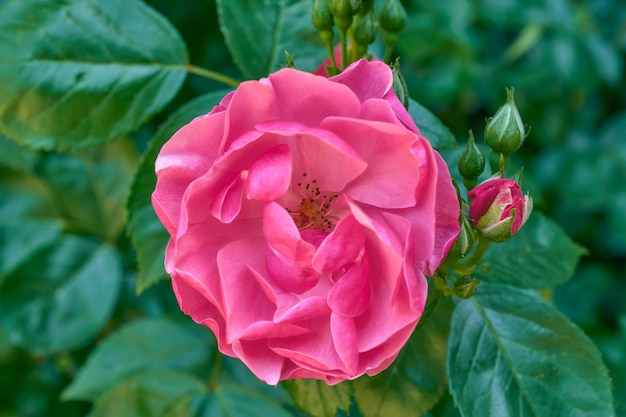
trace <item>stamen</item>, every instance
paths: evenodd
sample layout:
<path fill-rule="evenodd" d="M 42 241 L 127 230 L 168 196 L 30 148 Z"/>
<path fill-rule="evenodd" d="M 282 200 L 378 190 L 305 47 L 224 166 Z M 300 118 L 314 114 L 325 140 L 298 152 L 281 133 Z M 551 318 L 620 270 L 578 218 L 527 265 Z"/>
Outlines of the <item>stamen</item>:
<path fill-rule="evenodd" d="M 304 183 L 304 190 L 302 182 L 298 182 L 297 186 L 302 197 L 298 205 L 295 209 L 287 209 L 297 227 L 301 230 L 308 229 L 314 229 L 329 232 L 334 228 L 337 218 L 331 215 L 332 203 L 340 196 L 336 193 L 330 194 L 322 193 L 319 187 L 312 185 L 317 184 L 317 178 Z M 301 177 L 306 177 L 309 175 L 305 172 Z"/>

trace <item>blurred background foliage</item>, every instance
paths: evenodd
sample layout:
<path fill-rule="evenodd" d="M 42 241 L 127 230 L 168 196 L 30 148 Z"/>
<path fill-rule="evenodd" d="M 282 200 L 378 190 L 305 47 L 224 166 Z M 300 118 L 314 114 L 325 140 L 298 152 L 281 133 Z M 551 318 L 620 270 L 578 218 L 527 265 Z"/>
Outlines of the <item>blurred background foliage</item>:
<path fill-rule="evenodd" d="M 485 121 L 506 99 L 505 87 L 515 87 L 517 104 L 525 123 L 531 127 L 525 146 L 513 159 L 514 166 L 524 166 L 523 186 L 531 191 L 538 209 L 554 219 L 588 252 L 573 279 L 546 295 L 599 345 L 612 376 L 618 414 L 626 417 L 626 73 L 626 8 L 621 0 L 406 0 L 408 21 L 396 49 L 412 97 L 438 115 L 462 143 L 471 128 L 481 143 Z M 100 329 L 98 335 L 77 329 L 71 334 L 60 334 L 58 342 L 68 347 L 49 346 L 49 352 L 28 350 L 27 343 L 15 348 L 4 330 L 0 327 L 0 417 L 27 416 L 82 416 L 90 409 L 88 403 L 59 401 L 59 397 L 96 344 L 129 320 L 140 317 L 180 316 L 168 282 L 163 282 L 136 296 L 136 259 L 124 229 L 124 203 L 137 159 L 168 114 L 198 95 L 224 88 L 220 83 L 190 75 L 174 102 L 130 137 L 99 148 L 97 161 L 91 151 L 68 154 L 36 152 L 21 148 L 0 137 L 0 215 L 5 219 L 16 219 L 46 232 L 37 242 L 29 238 L 27 227 L 14 230 L 6 224 L 0 234 L 0 244 L 10 239 L 17 243 L 0 253 L 0 281 L 7 295 L 27 297 L 33 289 L 12 288 L 11 282 L 3 282 L 9 271 L 19 270 L 19 275 L 37 275 L 39 269 L 22 265 L 19 259 L 37 251 L 40 265 L 64 255 L 60 248 L 77 247 L 89 258 L 86 265 L 74 259 L 63 260 L 64 270 L 55 272 L 69 276 L 66 288 L 69 295 L 79 292 L 95 304 L 91 329 Z M 218 27 L 215 3 L 211 0 L 150 0 L 146 1 L 171 21 L 188 45 L 191 63 L 240 79 Z M 102 296 L 85 270 L 105 261 L 119 266 L 116 271 L 106 273 L 107 284 L 120 290 L 112 300 Z M 447 398 L 428 414 L 434 417 L 459 415 Z M 35 335 L 65 319 L 52 317 L 45 324 L 22 318 Z M 63 237 L 61 247 L 39 251 L 50 241 L 59 237 L 62 228 L 77 234 Z M 57 174 L 60 166 L 69 167 L 64 176 Z M 278 401 L 286 401 L 284 392 L 275 395 Z M 446 153 L 452 159 L 461 146 Z"/>

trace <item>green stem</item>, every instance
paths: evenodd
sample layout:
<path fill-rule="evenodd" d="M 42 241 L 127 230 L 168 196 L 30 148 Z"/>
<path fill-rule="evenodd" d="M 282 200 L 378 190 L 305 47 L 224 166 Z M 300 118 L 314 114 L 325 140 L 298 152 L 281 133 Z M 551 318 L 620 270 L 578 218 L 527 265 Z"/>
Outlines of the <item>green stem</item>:
<path fill-rule="evenodd" d="M 477 267 L 477 263 L 482 257 L 489 246 L 490 243 L 489 240 L 481 236 L 479 238 L 477 247 L 468 259 L 453 266 L 454 270 L 461 275 L 470 275 L 475 271 Z"/>
<path fill-rule="evenodd" d="M 383 61 L 386 63 L 389 63 L 391 59 L 393 50 L 393 47 L 391 47 L 387 44 L 385 44 L 385 50 L 384 57 Z"/>
<path fill-rule="evenodd" d="M 334 52 L 334 48 L 332 43 L 326 45 L 329 52 L 329 57 L 330 57 L 333 68 L 336 70 L 336 73 L 339 73 L 339 68 L 337 64 Z"/>
<path fill-rule="evenodd" d="M 188 72 L 194 74 L 210 79 L 214 80 L 233 87 L 237 87 L 240 83 L 240 82 L 232 78 L 213 71 L 192 65 L 188 65 L 186 68 Z"/>
<path fill-rule="evenodd" d="M 339 31 L 340 35 L 341 49 L 342 63 L 341 61 L 342 70 L 346 68 L 348 65 L 347 44 L 347 31 L 345 30 L 341 30 Z"/>

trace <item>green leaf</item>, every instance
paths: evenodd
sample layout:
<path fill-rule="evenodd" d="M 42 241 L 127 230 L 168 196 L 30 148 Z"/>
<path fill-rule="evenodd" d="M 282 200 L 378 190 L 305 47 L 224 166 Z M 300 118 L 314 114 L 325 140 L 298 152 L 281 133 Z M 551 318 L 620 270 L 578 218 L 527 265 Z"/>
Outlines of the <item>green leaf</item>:
<path fill-rule="evenodd" d="M 8 175 L 0 178 L 0 218 L 8 220 L 5 223 L 13 222 L 16 218 L 23 222 L 23 219 L 52 219 L 57 220 L 58 215 L 50 198 L 49 191 L 43 182 L 36 175 L 20 174 L 18 175 Z"/>
<path fill-rule="evenodd" d="M 285 381 L 283 384 L 296 405 L 302 410 L 312 417 L 336 417 L 338 410 L 342 410 L 346 412 L 350 409 L 351 399 L 353 388 L 349 382 L 345 382 L 332 386 L 328 386 L 322 381 L 311 379 L 297 379 Z"/>
<path fill-rule="evenodd" d="M 142 2 L 135 0 L 30 0 L 26 1 L 7 1 L 0 9 L 0 118 L 0 131 L 21 143 L 42 149 L 66 149 L 87 146 L 115 139 L 131 131 L 159 110 L 173 98 L 186 76 L 187 52 L 181 38 L 169 22 Z"/>
<path fill-rule="evenodd" d="M 82 233 L 88 233 L 113 243 L 124 225 L 126 217 L 125 202 L 138 159 L 135 148 L 129 140 L 117 140 L 114 142 L 69 154 L 49 153 L 42 161 L 37 172 L 50 188 L 50 193 L 60 216 L 65 219 L 70 229 Z"/>
<path fill-rule="evenodd" d="M 364 417 L 375 417 L 421 415 L 431 409 L 439 400 L 445 391 L 446 387 L 445 348 L 450 328 L 450 319 L 452 312 L 452 303 L 449 297 L 441 299 L 437 308 L 413 334 L 394 363 L 382 373 L 371 378 L 360 378 L 354 381 L 354 396 L 360 411 Z"/>
<path fill-rule="evenodd" d="M 598 345 L 609 368 L 613 383 L 616 402 L 617 415 L 622 416 L 626 416 L 626 351 L 623 346 L 626 346 L 626 315 L 621 315 L 618 319 L 618 329 L 616 333 L 609 336 L 600 337 L 598 341 Z"/>
<path fill-rule="evenodd" d="M 450 387 L 463 416 L 538 416 L 614 416 L 609 377 L 598 350 L 582 331 L 532 291 L 501 284 L 482 283 L 475 297 L 460 301 L 453 314 L 451 331 L 447 350 Z"/>
<path fill-rule="evenodd" d="M 84 237 L 68 235 L 39 251 L 26 262 L 6 277 L 0 289 L 0 321 L 7 327 L 9 337 L 14 344 L 20 345 L 35 354 L 47 354 L 79 347 L 93 338 L 108 320 L 117 299 L 122 277 L 122 268 L 118 254 L 110 247 Z"/>
<path fill-rule="evenodd" d="M 137 288 L 137 292 L 140 293 L 160 280 L 168 277 L 163 267 L 164 253 L 169 237 L 167 232 L 156 216 L 151 204 L 151 196 L 156 184 L 156 178 L 154 170 L 154 164 L 161 147 L 177 130 L 197 116 L 208 113 L 230 90 L 220 90 L 199 97 L 184 105 L 163 124 L 155 135 L 142 159 L 131 188 L 130 194 L 127 205 L 129 215 L 128 230 L 137 253 L 137 259 L 139 272 Z"/>
<path fill-rule="evenodd" d="M 0 135 L 0 167 L 4 166 L 17 171 L 28 172 L 32 171 L 39 157 L 39 153 L 36 151 L 19 145 L 13 141 L 7 139 Z"/>
<path fill-rule="evenodd" d="M 192 376 L 179 372 L 164 370 L 155 370 L 132 376 L 113 387 L 98 399 L 88 417 L 110 417 L 114 416 L 135 417 L 160 417 L 181 398 L 187 396 L 192 396 L 203 391 L 203 382 Z"/>
<path fill-rule="evenodd" d="M 554 289 L 553 297 L 555 306 L 576 324 L 584 329 L 600 328 L 602 321 L 602 314 L 609 314 L 602 311 L 607 301 L 615 291 L 612 282 L 613 275 L 605 265 L 598 263 L 590 263 L 586 262 L 577 269 L 574 277 L 565 284 Z"/>
<path fill-rule="evenodd" d="M 475 275 L 479 278 L 486 281 L 504 283 L 527 288 L 542 288 L 551 287 L 565 282 L 571 278 L 581 255 L 585 253 L 584 249 L 572 241 L 562 230 L 559 226 L 538 212 L 534 212 L 527 223 L 523 226 L 515 237 L 504 243 L 491 245 L 482 261 L 484 269 L 479 268 Z"/>
<path fill-rule="evenodd" d="M 408 112 L 418 127 L 421 133 L 431 144 L 436 149 L 442 149 L 456 145 L 456 140 L 454 136 L 446 126 L 431 112 L 413 99 L 409 98 L 409 107 Z"/>
<path fill-rule="evenodd" d="M 223 355 L 218 355 L 215 360 L 221 363 L 221 371 L 219 374 L 219 384 L 230 383 L 245 386 L 256 391 L 262 392 L 265 397 L 272 398 L 277 401 L 284 404 L 293 404 L 288 394 L 281 385 L 273 386 L 267 384 L 259 379 L 250 370 L 240 359 L 230 357 Z"/>
<path fill-rule="evenodd" d="M 165 417 L 265 417 L 269 416 L 276 417 L 289 417 L 294 416 L 282 404 L 244 385 L 237 385 L 229 383 L 219 383 L 215 388 L 204 394 L 198 395 L 190 399 L 184 399 L 169 410 Z"/>
<path fill-rule="evenodd" d="M 239 417 L 292 416 L 295 409 L 287 394 L 282 386 L 271 386 L 261 381 L 238 359 L 218 354 L 214 358 L 211 373 L 211 381 L 207 382 L 208 391 L 190 398 L 183 398 L 169 410 L 165 417 L 205 416 L 210 417 Z"/>
<path fill-rule="evenodd" d="M 5 276 L 9 275 L 18 267 L 29 261 L 36 263 L 38 252 L 46 247 L 51 245 L 59 239 L 61 235 L 61 226 L 59 222 L 49 221 L 23 221 L 17 222 L 10 222 L 0 221 L 0 286 Z"/>
<path fill-rule="evenodd" d="M 164 318 L 139 320 L 127 325 L 103 341 L 92 353 L 73 381 L 62 394 L 64 400 L 95 400 L 105 391 L 127 377 L 142 372 L 162 369 L 179 370 L 189 370 L 208 361 L 215 346 L 214 340 L 206 329 L 193 325 L 184 325 Z"/>
<path fill-rule="evenodd" d="M 311 25 L 311 1 L 307 0 L 217 0 L 218 11 L 221 29 L 234 61 L 247 79 L 259 79 L 278 69 L 279 65 L 285 61 L 284 51 L 295 54 L 295 64 L 298 69 L 310 72 L 321 64 L 327 55 L 319 34 Z"/>

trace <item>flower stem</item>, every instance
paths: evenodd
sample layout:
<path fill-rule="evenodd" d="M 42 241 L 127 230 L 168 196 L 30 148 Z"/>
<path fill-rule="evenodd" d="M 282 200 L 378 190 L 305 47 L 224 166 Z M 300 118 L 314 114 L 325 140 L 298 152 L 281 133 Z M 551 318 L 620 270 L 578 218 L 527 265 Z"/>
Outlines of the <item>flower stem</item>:
<path fill-rule="evenodd" d="M 479 238 L 477 247 L 468 259 L 453 266 L 454 271 L 462 275 L 470 275 L 475 271 L 477 267 L 477 263 L 482 257 L 489 246 L 490 243 L 489 240 L 481 236 Z"/>
<path fill-rule="evenodd" d="M 341 63 L 342 70 L 346 68 L 348 66 L 347 41 L 347 31 L 345 30 L 340 30 L 339 33 L 340 33 L 341 51 L 342 62 Z"/>
<path fill-rule="evenodd" d="M 326 45 L 329 52 L 329 56 L 331 60 L 332 65 L 337 74 L 338 72 L 339 74 L 339 68 L 337 64 L 332 43 Z"/>
<path fill-rule="evenodd" d="M 237 87 L 240 83 L 240 82 L 232 78 L 216 72 L 199 67 L 192 65 L 188 65 L 186 68 L 188 72 L 194 74 L 210 79 L 214 80 L 233 87 Z"/>

